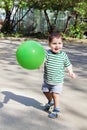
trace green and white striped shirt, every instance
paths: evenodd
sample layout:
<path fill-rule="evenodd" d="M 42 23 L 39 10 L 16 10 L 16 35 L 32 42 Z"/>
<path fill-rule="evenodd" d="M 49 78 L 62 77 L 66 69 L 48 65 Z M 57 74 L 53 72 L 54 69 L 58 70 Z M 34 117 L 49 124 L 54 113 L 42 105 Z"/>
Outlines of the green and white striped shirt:
<path fill-rule="evenodd" d="M 67 67 L 71 64 L 69 59 L 66 53 L 62 51 L 59 53 L 54 53 L 50 50 L 48 50 L 46 54 L 46 60 L 44 64 L 44 81 L 49 84 L 54 85 L 56 85 L 64 82 L 64 75 L 65 67 Z"/>

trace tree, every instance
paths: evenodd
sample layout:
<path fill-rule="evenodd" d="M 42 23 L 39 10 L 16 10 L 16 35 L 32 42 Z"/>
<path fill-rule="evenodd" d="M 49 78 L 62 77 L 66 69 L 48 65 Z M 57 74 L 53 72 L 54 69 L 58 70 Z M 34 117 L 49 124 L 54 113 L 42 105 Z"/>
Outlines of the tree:
<path fill-rule="evenodd" d="M 75 5 L 73 9 L 74 15 L 73 16 L 75 21 L 73 26 L 72 24 L 70 27 L 70 31 L 69 29 L 70 33 L 70 36 L 75 37 L 82 38 L 85 30 L 85 28 L 87 33 L 87 27 L 86 29 L 87 25 L 87 15 L 86 17 L 87 13 L 87 4 L 86 0 L 81 0 L 83 1 L 80 1 Z M 84 19 L 86 18 L 86 23 Z"/>
<path fill-rule="evenodd" d="M 5 9 L 6 15 L 6 17 L 1 31 L 7 33 L 9 33 L 13 31 L 15 27 L 26 15 L 32 8 L 34 9 L 38 9 L 42 11 L 43 9 L 44 13 L 47 23 L 48 27 L 48 31 L 49 33 L 54 31 L 56 27 L 56 23 L 59 11 L 65 11 L 67 10 L 71 12 L 71 15 L 68 16 L 65 29 L 64 32 L 67 32 L 67 28 L 69 23 L 69 21 L 72 16 L 72 13 L 75 18 L 75 22 L 74 26 L 75 26 L 79 25 L 77 24 L 78 18 L 79 15 L 77 14 L 83 15 L 80 13 L 84 11 L 81 11 L 79 7 L 80 7 L 85 11 L 83 12 L 87 12 L 84 10 L 87 10 L 87 6 L 86 8 L 83 7 L 84 5 L 85 4 L 86 6 L 86 2 L 87 0 L 49 0 L 51 1 L 47 0 L 4 0 L 0 0 L 0 7 Z M 14 20 L 15 16 L 17 13 L 19 9 L 24 9 L 22 8 L 26 8 L 26 11 L 24 15 L 19 19 L 18 20 L 15 24 Z M 48 12 L 49 9 L 53 14 L 54 14 L 53 19 L 50 19 Z M 12 14 L 14 10 L 15 7 L 15 12 L 13 18 L 11 19 Z M 82 3 L 84 3 L 83 5 Z"/>
<path fill-rule="evenodd" d="M 38 7 L 40 10 L 44 10 L 44 14 L 47 22 L 48 28 L 48 32 L 53 32 L 54 31 L 56 27 L 56 23 L 59 11 L 66 11 L 67 10 L 71 12 L 71 15 L 68 16 L 65 29 L 64 28 L 64 33 L 68 32 L 67 31 L 68 25 L 70 20 L 72 16 L 71 16 L 72 14 L 75 18 L 75 24 L 77 21 L 77 11 L 74 10 L 74 6 L 75 7 L 79 4 L 77 3 L 81 3 L 85 2 L 86 4 L 86 0 L 49 0 L 51 1 L 47 0 L 36 0 L 38 3 Z M 48 12 L 48 9 L 52 12 L 54 13 L 54 19 L 52 20 L 50 20 Z"/>
<path fill-rule="evenodd" d="M 1 31 L 5 33 L 11 33 L 14 29 L 16 25 L 20 22 L 31 9 L 32 7 L 33 9 L 36 4 L 34 1 L 34 4 L 31 0 L 30 3 L 26 0 L 18 0 L 20 1 L 14 0 L 2 0 L 4 1 L 0 0 L 0 8 L 4 8 L 6 13 L 6 16 L 2 27 Z M 17 11 L 23 8 L 26 8 L 27 9 L 24 15 L 15 23 L 14 20 L 15 17 L 17 12 L 19 12 Z M 15 13 L 13 14 L 13 12 L 15 8 Z M 10 18 L 12 17 L 12 19 Z M 11 16 L 14 15 L 12 16 L 14 17 Z"/>
<path fill-rule="evenodd" d="M 45 18 L 47 22 L 48 32 L 50 33 L 54 31 L 55 31 L 57 18 L 58 16 L 58 12 L 64 8 L 62 8 L 63 4 L 63 0 L 49 0 L 51 1 L 47 0 L 38 0 L 38 7 L 39 9 L 44 11 Z M 48 11 L 49 10 L 54 14 L 53 19 L 50 19 Z"/>

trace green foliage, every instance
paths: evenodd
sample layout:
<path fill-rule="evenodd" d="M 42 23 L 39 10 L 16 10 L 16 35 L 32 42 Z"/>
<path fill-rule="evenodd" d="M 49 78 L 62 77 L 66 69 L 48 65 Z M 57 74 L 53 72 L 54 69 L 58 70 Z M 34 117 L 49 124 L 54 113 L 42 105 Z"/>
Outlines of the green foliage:
<path fill-rule="evenodd" d="M 77 38 L 82 38 L 83 36 L 84 31 L 87 25 L 87 22 L 86 24 L 83 20 L 81 23 L 81 18 L 85 18 L 87 14 L 87 2 L 83 1 L 80 2 L 75 5 L 77 6 L 75 6 L 73 11 L 77 12 L 75 13 L 79 15 L 78 16 L 76 20 L 76 25 L 75 26 L 73 25 L 70 26 L 69 31 L 69 36 Z"/>
<path fill-rule="evenodd" d="M 78 22 L 76 26 L 70 25 L 69 32 L 69 36 L 76 38 L 83 38 L 83 34 L 85 29 L 86 24 L 84 23 L 82 23 L 82 24 Z"/>
<path fill-rule="evenodd" d="M 4 1 L 0 0 L 0 6 L 1 8 L 5 8 L 9 10 L 12 8 L 14 1 L 10 0 L 2 0 Z"/>
<path fill-rule="evenodd" d="M 0 33 L 0 37 L 4 37 L 4 34 L 2 33 Z"/>
<path fill-rule="evenodd" d="M 8 36 L 19 38 L 17 37 L 23 37 L 23 34 L 19 33 L 13 33 Z"/>
<path fill-rule="evenodd" d="M 43 10 L 46 12 L 45 15 L 46 21 L 47 19 L 47 24 L 48 28 L 50 28 L 54 30 L 55 28 L 57 17 L 56 13 L 55 12 L 55 11 L 59 12 L 57 11 L 64 11 L 68 10 L 72 12 L 76 12 L 80 18 L 86 17 L 87 15 L 87 0 L 49 0 L 51 1 L 47 0 L 4 0 L 0 0 L 0 8 L 4 8 L 6 12 L 6 15 L 9 11 L 11 14 L 15 6 L 16 6 L 17 9 L 15 10 L 17 11 L 21 8 L 28 9 L 30 10 L 32 8 L 36 9 Z M 74 37 L 78 37 L 81 38 L 83 33 L 84 27 L 87 26 L 86 24 L 85 26 L 83 22 L 81 25 L 79 21 L 78 23 L 78 17 L 77 19 L 75 27 L 74 25 L 70 26 L 69 32 L 70 36 Z M 49 10 L 54 13 L 54 15 L 51 20 L 48 14 L 47 10 Z M 4 31 L 7 32 L 12 29 L 9 28 L 12 28 L 7 26 L 5 27 L 9 27 L 4 29 L 8 29 Z M 18 18 L 18 22 L 22 21 L 23 18 L 20 18 L 20 21 Z M 8 21 L 11 19 L 11 15 L 10 13 Z M 12 22 L 13 26 L 13 27 L 19 23 L 13 24 Z M 24 18 L 25 16 L 28 13 L 25 13 Z M 9 22 L 4 23 L 6 24 Z M 18 12 L 14 13 L 16 14 Z M 2 34 L 0 34 L 0 35 L 4 35 Z M 14 15 L 13 18 L 15 17 Z M 7 17 L 8 19 L 8 16 Z M 13 20 L 14 22 L 14 19 Z M 49 29 L 48 30 L 49 32 Z"/>
<path fill-rule="evenodd" d="M 72 37 L 77 38 L 81 38 L 82 37 L 81 28 L 79 26 L 75 27 L 71 25 L 70 28 L 69 36 Z"/>
<path fill-rule="evenodd" d="M 7 33 L 9 34 L 1 33 L 0 34 L 1 39 L 3 37 L 14 37 L 18 38 L 19 37 L 23 37 L 23 34 L 19 33 L 10 33 L 12 34 Z"/>
<path fill-rule="evenodd" d="M 75 8 L 74 6 L 74 10 L 82 17 L 85 17 L 87 14 L 87 2 L 79 2 L 76 6 Z"/>

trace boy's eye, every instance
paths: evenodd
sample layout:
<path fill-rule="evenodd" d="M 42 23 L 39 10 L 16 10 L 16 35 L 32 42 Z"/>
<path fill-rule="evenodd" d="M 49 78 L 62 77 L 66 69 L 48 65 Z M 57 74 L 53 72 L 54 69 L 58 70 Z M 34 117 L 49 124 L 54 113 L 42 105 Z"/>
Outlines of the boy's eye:
<path fill-rule="evenodd" d="M 60 42 L 58 43 L 51 43 L 54 45 L 59 44 L 63 44 Z"/>
<path fill-rule="evenodd" d="M 57 44 L 63 44 L 61 42 Z"/>
<path fill-rule="evenodd" d="M 51 43 L 55 45 L 56 44 L 58 43 Z"/>

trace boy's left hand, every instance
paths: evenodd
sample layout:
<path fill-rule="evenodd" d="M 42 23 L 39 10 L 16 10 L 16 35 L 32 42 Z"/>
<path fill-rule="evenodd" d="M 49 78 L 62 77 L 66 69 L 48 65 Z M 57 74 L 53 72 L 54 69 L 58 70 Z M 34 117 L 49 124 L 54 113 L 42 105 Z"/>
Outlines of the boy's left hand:
<path fill-rule="evenodd" d="M 75 73 L 71 72 L 73 73 L 70 73 L 70 77 L 72 78 L 76 78 L 76 77 Z"/>

